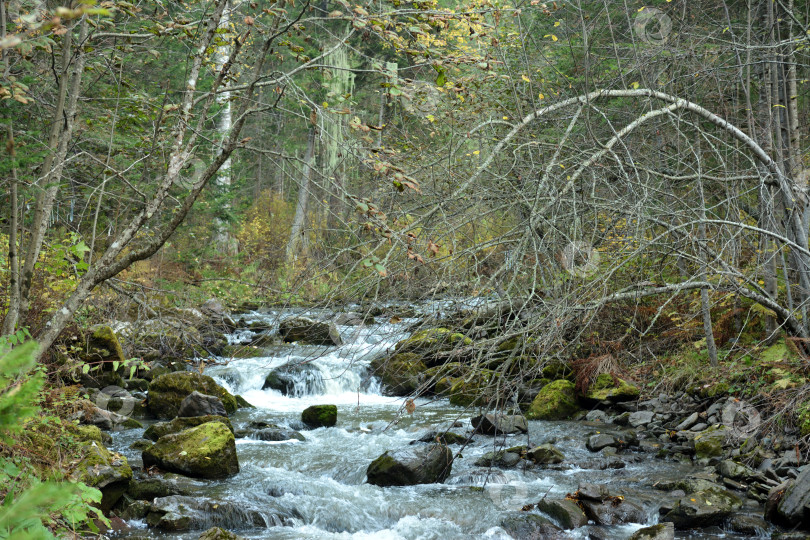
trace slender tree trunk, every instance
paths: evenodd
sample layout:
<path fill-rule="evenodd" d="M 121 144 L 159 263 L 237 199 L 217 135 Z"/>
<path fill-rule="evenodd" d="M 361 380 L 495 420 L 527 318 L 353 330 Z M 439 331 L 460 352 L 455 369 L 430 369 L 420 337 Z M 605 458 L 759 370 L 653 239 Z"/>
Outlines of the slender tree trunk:
<path fill-rule="evenodd" d="M 304 240 L 306 215 L 310 189 L 310 183 L 317 132 L 317 127 L 313 124 L 309 129 L 306 149 L 299 188 L 295 215 L 291 229 L 291 233 L 286 252 L 286 260 L 288 265 L 293 263 L 298 254 L 306 249 L 306 245 Z"/>
<path fill-rule="evenodd" d="M 73 130 L 85 61 L 85 50 L 84 43 L 87 37 L 88 29 L 87 16 L 82 16 L 79 24 L 80 28 L 78 44 L 75 50 L 75 60 L 70 74 L 70 61 L 74 51 L 70 30 L 64 36 L 62 66 L 57 104 L 53 119 L 53 124 L 49 139 L 49 152 L 45 159 L 42 170 L 43 174 L 42 189 L 38 194 L 32 227 L 32 234 L 28 241 L 20 286 L 20 306 L 18 320 L 24 321 L 30 305 L 29 295 L 35 268 L 50 220 Z"/>
<path fill-rule="evenodd" d="M 17 239 L 19 208 L 18 210 L 18 183 L 15 146 L 12 125 L 10 121 L 7 127 L 7 137 L 6 146 L 11 164 L 10 193 L 9 247 L 9 271 L 10 275 L 9 288 L 9 308 L 0 331 L 0 335 L 8 335 L 15 331 L 18 320 L 20 301 L 19 263 Z"/>

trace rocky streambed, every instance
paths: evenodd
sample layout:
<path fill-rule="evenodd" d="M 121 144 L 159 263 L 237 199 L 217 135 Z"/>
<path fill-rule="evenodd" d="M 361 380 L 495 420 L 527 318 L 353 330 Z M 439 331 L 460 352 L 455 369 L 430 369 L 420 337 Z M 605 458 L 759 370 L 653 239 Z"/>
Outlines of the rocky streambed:
<path fill-rule="evenodd" d="M 478 404 L 468 381 L 481 382 L 453 365 L 441 377 L 426 377 L 449 343 L 463 347 L 467 338 L 449 329 L 413 336 L 409 330 L 416 318 L 397 316 L 393 308 L 378 321 L 323 312 L 305 313 L 311 320 L 293 322 L 300 313 L 269 311 L 248 313 L 227 328 L 228 351 L 252 357 L 208 362 L 202 372 L 174 371 L 181 363 L 137 378 L 91 392 L 94 404 L 80 417 L 87 430 L 98 455 L 83 468 L 85 481 L 103 489 L 105 506 L 114 516 L 112 536 L 134 538 L 228 538 L 225 529 L 246 538 L 658 538 L 805 538 L 810 515 L 810 472 L 789 440 L 758 441 L 750 437 L 758 411 L 733 399 L 703 400 L 684 393 L 642 400 L 633 384 L 608 376 L 596 381 L 586 395 L 578 394 L 562 369 L 543 371 L 546 381 L 534 381 L 495 411 Z M 395 396 L 410 388 L 424 395 L 411 401 Z"/>

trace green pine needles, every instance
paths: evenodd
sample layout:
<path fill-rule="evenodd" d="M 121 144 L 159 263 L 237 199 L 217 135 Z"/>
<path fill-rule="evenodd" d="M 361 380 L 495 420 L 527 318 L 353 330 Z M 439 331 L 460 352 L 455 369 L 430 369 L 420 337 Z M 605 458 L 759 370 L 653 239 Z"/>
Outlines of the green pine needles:
<path fill-rule="evenodd" d="M 0 493 L 4 496 L 0 512 L 0 539 L 33 540 L 56 538 L 62 531 L 87 529 L 97 533 L 96 519 L 108 523 L 98 509 L 91 505 L 101 502 L 101 492 L 81 483 L 50 481 L 41 481 L 35 474 L 25 459 L 8 452 L 6 447 L 0 457 Z M 30 341 L 9 350 L 9 342 L 0 343 L 0 441 L 4 446 L 14 444 L 14 436 L 25 430 L 26 421 L 39 413 L 38 400 L 44 381 L 43 371 L 35 369 L 36 342 Z"/>

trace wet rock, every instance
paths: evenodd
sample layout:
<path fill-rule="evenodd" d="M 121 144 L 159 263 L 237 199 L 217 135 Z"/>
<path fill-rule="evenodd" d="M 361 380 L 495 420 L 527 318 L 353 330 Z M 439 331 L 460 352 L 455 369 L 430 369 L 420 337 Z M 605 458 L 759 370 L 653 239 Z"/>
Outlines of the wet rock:
<path fill-rule="evenodd" d="M 235 534 L 235 533 L 228 531 L 218 527 L 212 527 L 200 535 L 198 540 L 244 540 L 244 538 Z"/>
<path fill-rule="evenodd" d="M 144 438 L 156 441 L 166 435 L 177 433 L 196 426 L 211 422 L 220 422 L 233 432 L 234 429 L 229 419 L 224 416 L 211 416 L 179 417 L 167 422 L 157 422 L 149 426 L 144 433 Z"/>
<path fill-rule="evenodd" d="M 691 494 L 702 491 L 717 489 L 722 489 L 720 485 L 708 478 L 704 478 L 690 475 L 684 478 L 675 480 L 664 480 L 655 483 L 655 488 L 664 491 L 671 491 L 680 490 L 687 494 Z"/>
<path fill-rule="evenodd" d="M 423 435 L 414 442 L 433 443 L 437 443 L 445 445 L 458 444 L 466 444 L 468 440 L 468 437 L 450 432 L 442 432 L 432 431 Z"/>
<path fill-rule="evenodd" d="M 282 441 L 295 440 L 304 441 L 305 437 L 300 433 L 291 429 L 277 428 L 264 428 L 266 429 L 261 429 L 254 432 L 249 435 L 251 438 L 264 441 Z"/>
<path fill-rule="evenodd" d="M 580 397 L 583 402 L 590 406 L 603 402 L 611 403 L 615 403 L 634 400 L 638 399 L 640 393 L 639 388 L 622 379 L 616 378 L 609 374 L 604 373 L 599 375 L 595 381 L 590 385 L 586 394 Z"/>
<path fill-rule="evenodd" d="M 486 435 L 499 435 L 519 433 L 524 433 L 528 432 L 528 423 L 526 417 L 519 415 L 500 415 L 491 413 L 474 417 L 471 420 L 471 424 L 476 431 Z"/>
<path fill-rule="evenodd" d="M 235 398 L 237 403 L 237 407 L 240 409 L 245 408 L 251 409 L 255 409 L 256 407 L 248 402 L 240 395 L 236 395 L 234 396 Z"/>
<path fill-rule="evenodd" d="M 425 374 L 427 367 L 423 361 L 422 356 L 414 353 L 398 353 L 388 358 L 382 357 L 373 360 L 370 365 L 373 374 L 380 378 L 388 394 L 396 396 L 407 396 L 415 393 L 426 380 Z"/>
<path fill-rule="evenodd" d="M 146 500 L 150 501 L 158 497 L 163 497 L 175 495 L 187 495 L 188 493 L 179 487 L 175 482 L 159 477 L 152 477 L 143 479 L 132 479 L 126 492 L 132 499 L 139 500 Z"/>
<path fill-rule="evenodd" d="M 613 435 L 606 433 L 599 433 L 590 436 L 586 443 L 586 448 L 593 452 L 597 452 L 605 448 L 614 446 L 618 444 L 617 440 Z"/>
<path fill-rule="evenodd" d="M 525 512 L 511 512 L 502 518 L 500 525 L 508 535 L 513 538 L 522 540 L 541 539 L 551 539 L 560 538 L 561 529 L 552 523 L 549 519 L 537 514 Z"/>
<path fill-rule="evenodd" d="M 799 525 L 806 529 L 810 529 L 810 466 L 805 466 L 803 470 L 796 479 L 788 482 L 784 489 L 784 493 L 779 500 L 777 508 L 777 513 L 781 522 L 792 526 Z"/>
<path fill-rule="evenodd" d="M 628 424 L 634 428 L 647 425 L 652 422 L 654 417 L 656 413 L 652 411 L 638 411 L 630 414 L 628 418 Z"/>
<path fill-rule="evenodd" d="M 673 522 L 678 529 L 688 529 L 722 524 L 733 512 L 741 507 L 742 501 L 735 495 L 725 490 L 713 488 L 708 490 L 700 491 L 682 497 L 678 500 L 673 509 L 664 515 L 662 519 Z"/>
<path fill-rule="evenodd" d="M 100 509 L 106 513 L 116 504 L 126 490 L 132 478 L 132 471 L 126 458 L 117 454 L 113 454 L 97 441 L 91 441 L 83 450 L 84 456 L 76 467 L 72 476 L 77 480 L 100 490 L 102 494 Z"/>
<path fill-rule="evenodd" d="M 643 523 L 647 521 L 647 514 L 644 508 L 639 504 L 635 502 L 617 497 L 610 497 L 601 501 L 583 499 L 580 503 L 588 517 L 596 523 L 602 525 L 613 525 L 631 523 Z"/>
<path fill-rule="evenodd" d="M 212 415 L 219 416 L 228 416 L 222 401 L 218 397 L 204 394 L 194 391 L 183 399 L 178 410 L 178 417 L 196 417 Z"/>
<path fill-rule="evenodd" d="M 342 345 L 342 340 L 335 324 L 331 322 L 318 321 L 307 317 L 292 317 L 281 321 L 279 328 L 279 334 L 285 342 L 299 342 L 309 344 L 318 345 L 337 346 Z"/>
<path fill-rule="evenodd" d="M 544 386 L 535 398 L 525 416 L 531 420 L 559 420 L 568 418 L 580 409 L 577 403 L 574 383 L 561 379 Z"/>
<path fill-rule="evenodd" d="M 718 472 L 721 476 L 735 480 L 744 480 L 756 475 L 755 471 L 744 465 L 735 462 L 731 460 L 724 460 L 716 466 Z"/>
<path fill-rule="evenodd" d="M 334 405 L 314 405 L 303 410 L 301 418 L 303 423 L 312 428 L 325 427 L 330 427 L 335 425 L 337 420 L 337 407 Z"/>
<path fill-rule="evenodd" d="M 707 458 L 721 456 L 723 453 L 723 447 L 727 438 L 727 431 L 725 427 L 721 426 L 713 426 L 698 433 L 694 438 L 695 454 L 696 458 Z"/>
<path fill-rule="evenodd" d="M 475 461 L 474 464 L 481 467 L 491 467 L 510 468 L 515 466 L 520 462 L 521 458 L 520 452 L 515 452 L 508 450 L 501 450 L 497 451 L 491 451 L 486 453 Z"/>
<path fill-rule="evenodd" d="M 564 529 L 572 529 L 584 526 L 588 523 L 588 519 L 585 514 L 574 501 L 567 499 L 547 499 L 545 498 L 537 503 L 537 509 L 551 517 L 558 525 Z"/>
<path fill-rule="evenodd" d="M 597 409 L 588 412 L 585 417 L 586 422 L 595 422 L 608 423 L 608 414 L 601 410 Z"/>
<path fill-rule="evenodd" d="M 149 502 L 142 500 L 137 500 L 126 506 L 126 508 L 119 514 L 122 519 L 131 520 L 141 519 L 145 518 L 151 508 L 151 504 Z"/>
<path fill-rule="evenodd" d="M 283 395 L 304 395 L 324 392 L 324 383 L 322 374 L 316 367 L 305 363 L 290 363 L 279 367 L 270 372 L 265 379 L 262 389 L 272 389 L 278 391 Z"/>
<path fill-rule="evenodd" d="M 222 478 L 234 475 L 239 472 L 234 435 L 225 425 L 219 422 L 210 422 L 181 432 L 163 436 L 151 447 L 142 453 L 144 467 L 157 466 L 164 470 L 201 478 Z"/>
<path fill-rule="evenodd" d="M 243 502 L 236 503 L 199 497 L 170 496 L 155 499 L 147 516 L 147 522 L 150 526 L 166 532 L 176 532 L 207 529 L 213 526 L 229 528 L 243 528 L 247 527 L 264 528 L 275 526 L 290 525 L 294 514 L 280 509 L 268 509 L 263 507 L 261 511 L 253 508 Z"/>
<path fill-rule="evenodd" d="M 610 495 L 607 487 L 603 485 L 584 482 L 580 482 L 575 497 L 578 500 L 602 501 L 608 499 Z"/>
<path fill-rule="evenodd" d="M 472 405 L 498 404 L 497 385 L 497 379 L 502 375 L 490 369 L 477 369 L 471 371 L 463 376 L 450 380 L 450 386 L 446 393 L 449 397 L 450 404 L 465 407 Z M 437 383 L 437 387 L 441 386 Z"/>
<path fill-rule="evenodd" d="M 391 452 L 386 452 L 371 463 L 367 470 L 368 483 L 376 485 L 385 486 L 410 485 L 432 483 L 441 483 L 449 476 L 452 465 L 453 455 L 448 447 L 441 445 L 433 445 L 429 446 L 411 446 L 404 449 Z"/>
<path fill-rule="evenodd" d="M 734 532 L 747 535 L 753 537 L 763 536 L 764 533 L 769 527 L 767 523 L 763 518 L 759 516 L 740 514 L 735 514 L 728 519 L 727 525 L 728 529 Z"/>
<path fill-rule="evenodd" d="M 670 522 L 660 523 L 660 524 L 640 529 L 633 533 L 629 540 L 674 540 L 675 536 L 675 528 L 673 523 Z"/>
<path fill-rule="evenodd" d="M 564 454 L 557 448 L 550 444 L 542 444 L 531 449 L 526 452 L 526 457 L 537 464 L 554 464 L 561 463 L 565 458 Z"/>
<path fill-rule="evenodd" d="M 147 405 L 148 409 L 155 417 L 163 419 L 170 419 L 177 416 L 183 400 L 195 391 L 219 398 L 228 414 L 231 414 L 237 410 L 237 405 L 235 397 L 217 383 L 209 376 L 193 372 L 175 372 L 162 375 L 152 380 L 149 386 Z"/>

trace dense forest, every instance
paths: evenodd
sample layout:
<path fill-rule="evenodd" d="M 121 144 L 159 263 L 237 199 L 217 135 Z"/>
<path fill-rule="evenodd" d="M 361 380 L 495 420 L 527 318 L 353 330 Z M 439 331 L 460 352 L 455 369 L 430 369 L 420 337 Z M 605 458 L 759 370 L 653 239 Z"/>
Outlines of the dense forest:
<path fill-rule="evenodd" d="M 575 421 L 623 426 L 607 449 L 655 452 L 665 462 L 717 468 L 716 484 L 689 490 L 765 504 L 755 528 L 785 538 L 810 522 L 810 154 L 810 4 L 793 0 L 460 1 L 232 0 L 0 0 L 0 252 L 0 495 L 0 538 L 80 537 L 118 528 L 133 536 L 130 520 L 147 519 L 151 530 L 185 531 L 157 501 L 189 494 L 170 490 L 135 496 L 140 474 L 167 471 L 196 478 L 225 478 L 239 471 L 243 439 L 311 441 L 301 427 L 332 426 L 330 400 L 344 416 L 356 394 L 355 428 L 362 431 L 361 395 L 389 401 L 375 421 L 400 426 L 439 406 L 434 424 L 443 470 L 427 478 L 438 452 L 423 459 L 418 479 L 394 480 L 376 460 L 355 479 L 380 486 L 441 484 L 474 446 L 450 453 L 446 419 L 476 413 L 471 434 L 525 434 L 526 447 L 489 439 L 488 469 L 503 467 L 504 452 L 534 465 L 556 463 L 527 439 L 544 422 Z M 459 525 L 462 537 L 480 537 L 493 526 L 513 538 L 564 538 L 565 522 L 533 494 L 509 511 L 554 517 L 554 524 L 497 515 L 486 528 Z M 233 463 L 218 463 L 215 472 L 173 462 L 160 445 L 185 436 L 187 449 L 222 440 Z M 228 422 L 186 423 L 136 450 L 143 467 L 129 462 L 121 433 L 185 419 L 214 415 Z M 681 501 L 660 519 L 679 530 L 720 524 L 746 537 L 729 512 L 714 521 L 677 513 L 690 503 Z M 298 530 L 287 538 L 332 537 L 305 529 L 323 522 L 297 507 L 266 526 Z M 341 524 L 325 526 L 329 534 L 377 531 L 382 539 L 446 533 Z M 302 398 L 303 424 L 280 422 L 266 395 Z M 607 503 L 581 484 L 570 497 L 593 523 L 609 526 L 590 505 Z M 216 504 L 201 525 L 250 530 L 257 521 L 245 514 L 217 521 Z M 722 430 L 720 449 L 700 449 Z M 598 538 L 628 538 L 625 528 Z"/>

